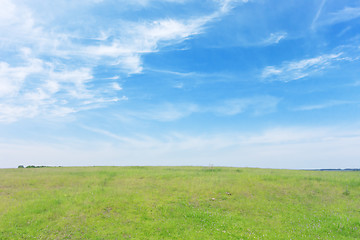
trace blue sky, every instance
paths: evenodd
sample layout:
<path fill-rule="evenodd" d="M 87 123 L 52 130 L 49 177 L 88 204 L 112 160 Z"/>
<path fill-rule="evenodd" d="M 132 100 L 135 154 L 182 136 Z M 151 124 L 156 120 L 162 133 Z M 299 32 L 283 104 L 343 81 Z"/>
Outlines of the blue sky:
<path fill-rule="evenodd" d="M 291 0 L 206 0 L 202 1 L 180 0 L 108 0 L 48 1 L 0 0 L 0 167 L 16 167 L 21 164 L 75 166 L 116 165 L 203 165 L 278 168 L 337 168 L 360 167 L 360 1 L 310 0 L 301 1 Z"/>

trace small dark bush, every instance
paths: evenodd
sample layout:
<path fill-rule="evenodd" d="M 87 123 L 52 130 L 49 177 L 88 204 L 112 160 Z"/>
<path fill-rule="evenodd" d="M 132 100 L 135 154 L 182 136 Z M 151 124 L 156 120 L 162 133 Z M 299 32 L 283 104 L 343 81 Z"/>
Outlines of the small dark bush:
<path fill-rule="evenodd" d="M 342 193 L 346 196 L 350 195 L 350 192 L 346 186 L 346 190 Z"/>

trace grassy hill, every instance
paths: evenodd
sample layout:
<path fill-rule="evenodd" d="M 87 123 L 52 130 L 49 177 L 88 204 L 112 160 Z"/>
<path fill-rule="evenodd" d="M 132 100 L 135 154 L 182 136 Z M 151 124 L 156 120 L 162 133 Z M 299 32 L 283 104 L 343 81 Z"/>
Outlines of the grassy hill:
<path fill-rule="evenodd" d="M 0 239 L 198 239 L 360 239 L 360 172 L 328 172 L 235 168 L 187 167 L 80 167 L 72 168 L 4 169 L 0 169 Z"/>

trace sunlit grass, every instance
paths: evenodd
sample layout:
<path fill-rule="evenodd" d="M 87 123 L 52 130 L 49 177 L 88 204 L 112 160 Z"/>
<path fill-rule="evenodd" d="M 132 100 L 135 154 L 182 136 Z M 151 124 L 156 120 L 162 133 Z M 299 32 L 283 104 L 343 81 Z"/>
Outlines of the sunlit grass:
<path fill-rule="evenodd" d="M 227 168 L 183 167 L 87 167 L 79 168 L 4 169 L 0 170 L 0 239 L 228 239 L 360 239 L 360 172 L 328 172 Z"/>

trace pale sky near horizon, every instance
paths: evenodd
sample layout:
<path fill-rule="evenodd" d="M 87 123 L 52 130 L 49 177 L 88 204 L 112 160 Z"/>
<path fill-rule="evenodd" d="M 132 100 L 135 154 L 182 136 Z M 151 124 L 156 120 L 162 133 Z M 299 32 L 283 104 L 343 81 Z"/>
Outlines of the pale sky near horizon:
<path fill-rule="evenodd" d="M 0 0 L 0 169 L 21 165 L 80 166 L 174 165 L 227 166 L 301 169 L 323 168 L 360 168 L 360 0 L 272 0 L 88 0 L 67 1 L 59 0 Z"/>

